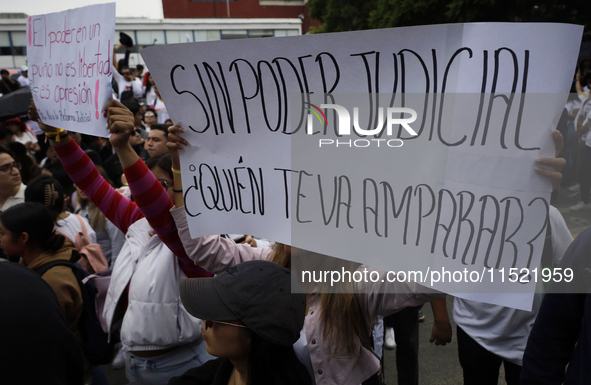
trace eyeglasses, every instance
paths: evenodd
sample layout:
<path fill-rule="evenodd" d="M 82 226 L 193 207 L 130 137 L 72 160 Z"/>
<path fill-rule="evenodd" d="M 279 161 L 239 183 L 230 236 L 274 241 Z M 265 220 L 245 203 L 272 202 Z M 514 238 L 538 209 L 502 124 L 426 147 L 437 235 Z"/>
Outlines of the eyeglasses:
<path fill-rule="evenodd" d="M 130 75 L 130 72 L 122 72 L 121 74 L 125 76 L 126 75 Z"/>
<path fill-rule="evenodd" d="M 137 135 L 141 135 L 141 130 L 139 129 L 134 129 L 131 134 L 131 136 L 135 136 L 137 133 Z"/>
<path fill-rule="evenodd" d="M 0 172 L 4 172 L 5 173 L 10 174 L 13 168 L 15 168 L 20 171 L 22 167 L 20 163 L 18 162 L 15 162 L 6 164 L 0 166 Z"/>
<path fill-rule="evenodd" d="M 168 189 L 169 187 L 173 187 L 173 186 L 169 184 L 166 180 L 162 179 L 158 179 L 158 180 L 165 189 Z"/>
<path fill-rule="evenodd" d="M 154 117 L 156 116 L 152 113 L 147 113 L 143 116 L 146 117 Z"/>
<path fill-rule="evenodd" d="M 221 324 L 231 326 L 244 328 L 248 328 L 248 327 L 244 325 L 231 323 L 219 321 L 203 320 L 205 327 L 206 331 L 209 328 L 213 327 L 214 324 Z"/>

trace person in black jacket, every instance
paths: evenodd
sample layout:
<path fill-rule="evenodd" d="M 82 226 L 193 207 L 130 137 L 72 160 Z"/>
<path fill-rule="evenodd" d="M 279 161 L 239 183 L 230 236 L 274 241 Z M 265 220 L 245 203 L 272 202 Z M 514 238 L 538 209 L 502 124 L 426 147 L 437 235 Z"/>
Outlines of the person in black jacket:
<path fill-rule="evenodd" d="M 10 73 L 6 69 L 2 69 L 0 72 L 1 79 L 0 82 L 0 93 L 3 94 L 7 94 L 9 93 L 17 90 L 21 87 L 19 82 L 14 80 L 10 77 Z"/>
<path fill-rule="evenodd" d="M 0 260 L 0 306 L 2 313 L 0 320 L 0 375 L 2 383 L 12 384 L 83 385 L 84 372 L 82 351 L 62 312 L 56 296 L 51 287 L 33 271 L 23 266 L 10 262 Z"/>
<path fill-rule="evenodd" d="M 558 268 L 553 271 L 552 281 L 545 296 L 529 338 L 524 354 L 521 381 L 522 385 L 538 384 L 543 385 L 581 385 L 591 383 L 591 294 L 591 260 L 588 255 L 591 248 L 591 229 L 587 229 L 576 238 L 567 250 Z M 557 282 L 560 275 L 563 278 Z"/>

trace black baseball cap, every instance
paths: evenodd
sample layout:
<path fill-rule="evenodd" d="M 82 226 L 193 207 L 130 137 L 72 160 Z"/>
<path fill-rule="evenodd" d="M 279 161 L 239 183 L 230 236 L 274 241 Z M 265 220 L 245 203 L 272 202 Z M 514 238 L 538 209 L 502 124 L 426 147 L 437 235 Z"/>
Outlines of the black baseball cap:
<path fill-rule="evenodd" d="M 180 295 L 183 305 L 190 314 L 200 319 L 216 321 L 241 320 L 248 328 L 268 341 L 281 346 L 290 346 L 298 340 L 303 326 L 307 305 L 305 296 L 300 288 L 292 294 L 292 285 L 300 286 L 289 270 L 275 263 L 267 261 L 248 261 L 229 268 L 222 273 L 212 278 L 195 278 L 185 279 L 180 282 Z"/>

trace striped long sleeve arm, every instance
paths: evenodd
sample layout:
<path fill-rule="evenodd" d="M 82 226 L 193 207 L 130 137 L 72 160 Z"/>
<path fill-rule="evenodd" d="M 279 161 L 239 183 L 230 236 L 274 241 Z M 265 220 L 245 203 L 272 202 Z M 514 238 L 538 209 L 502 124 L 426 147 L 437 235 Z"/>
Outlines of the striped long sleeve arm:
<path fill-rule="evenodd" d="M 160 238 L 177 257 L 181 268 L 188 277 L 208 277 L 213 275 L 196 265 L 188 256 L 180 239 L 177 230 L 176 225 L 170 213 L 173 204 L 164 188 L 140 158 L 138 161 L 131 166 L 123 170 L 135 201 L 154 230 Z"/>
<path fill-rule="evenodd" d="M 74 140 L 70 140 L 66 145 L 54 147 L 66 171 L 74 182 L 103 213 L 107 218 L 125 234 L 128 230 L 129 226 L 139 219 L 143 218 L 143 215 L 139 208 L 134 202 L 120 194 L 101 176 L 91 160 Z"/>

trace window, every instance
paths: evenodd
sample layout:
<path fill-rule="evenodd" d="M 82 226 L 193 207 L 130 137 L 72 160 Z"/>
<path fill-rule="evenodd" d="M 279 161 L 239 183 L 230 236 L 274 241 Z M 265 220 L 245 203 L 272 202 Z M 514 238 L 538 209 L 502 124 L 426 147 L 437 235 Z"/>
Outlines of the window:
<path fill-rule="evenodd" d="M 248 31 L 246 30 L 222 30 L 221 32 L 222 38 L 223 40 L 240 39 L 247 38 L 248 36 Z"/>
<path fill-rule="evenodd" d="M 191 31 L 166 31 L 166 40 L 167 44 L 172 44 L 189 42 L 193 42 L 193 32 Z"/>
<path fill-rule="evenodd" d="M 10 43 L 9 32 L 0 32 L 0 55 L 12 55 L 11 45 Z"/>
<path fill-rule="evenodd" d="M 273 35 L 277 37 L 286 36 L 292 36 L 299 35 L 299 31 L 295 29 L 289 29 L 285 30 L 275 30 L 275 35 Z"/>
<path fill-rule="evenodd" d="M 217 30 L 209 30 L 211 31 L 207 31 L 207 41 L 215 41 L 220 40 L 222 39 L 221 35 L 221 31 Z"/>
<path fill-rule="evenodd" d="M 26 48 L 27 44 L 26 39 L 26 32 L 11 32 L 12 43 L 13 49 L 13 54 L 16 56 L 26 56 Z"/>
<path fill-rule="evenodd" d="M 155 44 L 166 44 L 164 31 L 159 31 L 151 30 L 143 31 L 137 30 L 137 45 L 140 50 L 146 47 L 151 46 Z"/>
<path fill-rule="evenodd" d="M 251 38 L 252 38 L 273 37 L 274 35 L 273 30 L 249 30 L 248 33 L 248 37 Z"/>

